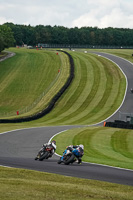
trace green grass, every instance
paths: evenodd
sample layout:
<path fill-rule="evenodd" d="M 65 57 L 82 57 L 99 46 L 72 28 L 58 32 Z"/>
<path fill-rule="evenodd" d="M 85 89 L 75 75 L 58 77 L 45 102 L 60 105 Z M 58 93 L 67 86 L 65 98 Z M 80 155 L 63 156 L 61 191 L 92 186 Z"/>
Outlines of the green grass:
<path fill-rule="evenodd" d="M 28 110 L 26 111 L 36 112 L 46 107 L 51 99 L 59 90 L 63 86 L 69 75 L 69 65 L 67 64 L 68 60 L 67 56 L 62 53 L 58 56 L 55 51 L 43 51 L 20 49 L 19 50 L 14 48 L 15 49 L 9 49 L 17 54 L 13 57 L 8 59 L 0 63 L 0 100 L 1 98 L 0 105 L 0 112 L 2 117 L 4 115 L 1 113 L 7 112 L 7 118 L 9 112 L 13 112 L 15 116 L 18 109 L 20 115 L 24 113 L 22 112 Z M 58 69 L 62 70 L 58 73 Z"/>
<path fill-rule="evenodd" d="M 31 171 L 32 170 L 17 169 L 0 167 L 0 199 L 5 200 L 38 200 L 42 199 L 51 200 L 85 200 L 89 199 L 90 200 L 100 200 L 105 199 L 112 200 L 110 199 L 117 200 L 133 200 L 133 191 L 131 186 L 127 186 L 116 184 L 97 181 L 67 177 L 59 175 L 39 172 Z"/>
<path fill-rule="evenodd" d="M 108 60 L 93 54 L 87 54 L 80 52 L 75 52 L 69 51 L 74 60 L 75 66 L 75 77 L 71 85 L 57 103 L 53 111 L 41 119 L 39 121 L 46 125 L 79 124 L 92 124 L 97 123 L 103 120 L 113 113 L 120 105 L 124 96 L 126 81 L 125 83 L 125 78 L 116 65 Z M 65 55 L 61 53 L 61 61 L 59 58 L 55 53 L 56 52 L 48 51 L 24 50 L 20 50 L 16 50 L 17 55 L 3 63 L 4 66 L 0 77 L 1 81 L 1 95 L 0 112 L 14 110 L 16 115 L 16 110 L 19 110 L 21 115 L 21 109 L 30 108 L 30 112 L 22 115 L 28 115 L 38 111 L 41 108 L 47 106 L 48 103 L 57 90 L 64 84 L 69 74 L 69 66 L 68 59 Z M 62 66 L 61 75 L 57 81 L 52 86 L 48 92 L 34 107 L 34 103 L 39 95 L 43 93 L 57 76 L 58 66 L 62 60 Z"/>
<path fill-rule="evenodd" d="M 132 150 L 133 142 L 133 130 L 125 129 L 110 128 L 104 127 L 85 127 L 83 128 L 77 128 L 66 131 L 54 137 L 54 138 L 57 142 L 57 153 L 61 155 L 65 149 L 65 148 L 71 144 L 75 145 L 79 144 L 83 144 L 85 149 L 84 155 L 83 157 L 83 161 L 108 165 L 118 167 L 130 169 L 133 169 L 133 148 Z"/>
<path fill-rule="evenodd" d="M 126 85 L 125 77 L 116 65 L 108 60 L 93 54 L 85 54 L 81 52 L 69 52 L 72 56 L 74 60 L 75 66 L 75 77 L 71 85 L 58 102 L 54 110 L 46 116 L 39 120 L 41 122 L 47 125 L 62 125 L 66 124 L 68 125 L 77 124 L 81 124 L 83 125 L 88 124 L 92 124 L 97 123 L 105 119 L 113 113 L 120 105 L 124 96 Z"/>

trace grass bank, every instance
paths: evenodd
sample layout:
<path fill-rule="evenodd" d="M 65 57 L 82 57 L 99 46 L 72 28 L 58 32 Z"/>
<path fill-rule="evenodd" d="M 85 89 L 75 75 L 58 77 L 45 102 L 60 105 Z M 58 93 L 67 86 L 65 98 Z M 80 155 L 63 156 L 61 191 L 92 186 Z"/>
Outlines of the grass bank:
<path fill-rule="evenodd" d="M 27 170 L 9 168 L 11 169 L 0 167 L 0 199 L 5 200 L 38 200 L 42 199 L 53 200 L 88 200 L 86 199 L 93 200 L 109 199 L 118 200 L 131 200 L 133 196 L 133 191 L 131 186 L 126 186 L 122 185 L 103 182 L 69 177 L 65 177 L 60 175 L 38 172 Z"/>
<path fill-rule="evenodd" d="M 68 77 L 70 68 L 67 56 L 60 52 L 58 56 L 55 51 L 41 51 L 19 48 L 20 49 L 13 48 L 9 50 L 17 53 L 14 57 L 8 59 L 0 63 L 0 83 L 1 81 L 0 88 L 0 114 L 3 118 L 3 116 L 8 117 L 11 115 L 16 115 L 16 111 L 19 111 L 19 115 L 23 116 L 24 115 L 28 115 L 39 111 L 46 107 L 51 99 L 60 89 L 64 84 Z"/>
<path fill-rule="evenodd" d="M 105 119 L 113 113 L 120 105 L 124 96 L 126 85 L 125 77 L 116 65 L 108 60 L 97 56 L 98 55 L 87 54 L 80 52 L 69 52 L 72 56 L 74 60 L 75 66 L 75 77 L 71 85 L 61 98 L 59 100 L 56 105 L 55 109 L 50 113 L 39 120 L 39 122 L 48 125 L 61 125 L 68 124 L 66 125 L 81 124 L 83 125 L 88 124 L 92 124 L 97 123 Z"/>
<path fill-rule="evenodd" d="M 108 60 L 93 54 L 87 54 L 80 52 L 75 52 L 69 51 L 74 60 L 75 68 L 75 77 L 70 87 L 66 91 L 56 104 L 54 110 L 50 113 L 37 121 L 45 125 L 84 124 L 93 124 L 102 121 L 114 112 L 120 105 L 124 95 L 126 84 L 125 79 L 123 75 L 116 65 Z M 31 114 L 47 106 L 49 101 L 61 87 L 65 82 L 69 74 L 69 65 L 67 56 L 61 53 L 60 57 L 55 54 L 55 52 L 49 51 L 44 51 L 17 49 L 14 57 L 4 61 L 1 70 L 1 93 L 0 112 L 13 111 L 14 109 L 15 116 L 17 110 L 22 110 L 24 109 L 27 114 L 20 113 L 21 116 Z M 62 62 L 61 74 L 55 82 L 53 81 L 56 79 L 59 66 Z M 44 93 L 44 96 L 36 103 L 35 103 L 39 96 L 39 95 Z M 47 93 L 44 92 L 48 89 Z M 50 84 L 52 88 L 49 88 Z M 4 98 L 1 98 L 3 94 Z"/>

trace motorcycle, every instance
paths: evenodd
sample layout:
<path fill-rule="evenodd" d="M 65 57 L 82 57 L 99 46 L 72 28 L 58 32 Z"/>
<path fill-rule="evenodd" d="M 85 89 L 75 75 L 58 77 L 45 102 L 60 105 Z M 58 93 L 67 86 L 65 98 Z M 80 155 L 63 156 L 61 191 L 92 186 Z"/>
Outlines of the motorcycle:
<path fill-rule="evenodd" d="M 35 160 L 37 160 L 41 161 L 45 159 L 47 159 L 52 156 L 53 147 L 50 145 L 45 145 L 47 146 L 43 146 L 39 151 L 36 157 L 35 156 Z"/>
<path fill-rule="evenodd" d="M 71 150 L 69 148 L 67 149 L 63 152 L 63 156 L 61 157 L 60 158 L 58 162 L 57 161 L 58 164 L 65 163 L 63 164 L 67 165 L 71 164 L 77 161 L 77 157 L 80 155 L 81 156 L 83 156 L 83 152 L 79 152 L 81 151 L 79 149 L 75 149 Z"/>

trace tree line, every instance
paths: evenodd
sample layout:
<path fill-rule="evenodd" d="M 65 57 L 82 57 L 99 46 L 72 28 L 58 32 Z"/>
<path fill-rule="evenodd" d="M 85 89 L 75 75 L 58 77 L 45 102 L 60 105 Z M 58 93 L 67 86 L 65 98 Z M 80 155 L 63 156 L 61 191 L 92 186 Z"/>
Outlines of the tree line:
<path fill-rule="evenodd" d="M 110 27 L 101 29 L 97 27 L 85 27 L 77 28 L 79 27 L 69 28 L 61 26 L 53 26 L 53 27 L 49 25 L 46 26 L 42 25 L 33 26 L 27 25 L 21 25 L 10 23 L 4 23 L 6 24 L 0 26 L 0 41 L 4 40 L 4 47 L 6 47 L 13 44 L 16 45 L 21 45 L 25 44 L 33 46 L 35 46 L 39 43 L 46 44 L 53 44 L 62 45 L 60 44 L 69 45 L 73 45 L 73 44 L 77 45 L 108 46 L 124 46 L 129 47 L 133 46 L 133 29 L 125 28 L 114 28 Z M 1 37 L 1 28 L 3 29 L 5 28 L 7 33 L 11 36 L 9 37 L 5 36 L 5 32 Z"/>

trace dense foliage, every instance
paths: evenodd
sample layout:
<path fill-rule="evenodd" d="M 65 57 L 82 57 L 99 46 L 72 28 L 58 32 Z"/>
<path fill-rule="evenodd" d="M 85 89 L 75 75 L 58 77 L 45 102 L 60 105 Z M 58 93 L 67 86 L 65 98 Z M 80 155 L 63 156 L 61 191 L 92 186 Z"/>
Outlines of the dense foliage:
<path fill-rule="evenodd" d="M 133 29 L 115 28 L 110 28 L 112 27 L 102 29 L 95 27 L 69 28 L 61 26 L 55 26 L 51 27 L 50 25 L 46 26 L 42 25 L 38 25 L 34 27 L 33 27 L 29 25 L 28 26 L 24 25 L 16 25 L 12 23 L 6 23 L 7 26 L 11 28 L 14 34 L 14 37 L 16 41 L 16 45 L 23 45 L 21 44 L 33 45 L 33 46 L 39 43 L 48 44 L 60 44 L 73 45 L 71 44 L 80 45 L 93 45 L 91 46 L 97 45 L 108 46 L 106 45 L 113 46 L 133 46 Z"/>
<path fill-rule="evenodd" d="M 9 47 L 14 46 L 15 41 L 14 38 L 13 33 L 10 27 L 5 25 L 0 25 L 0 53 L 3 49 L 4 51 L 4 48 L 8 48 Z"/>

